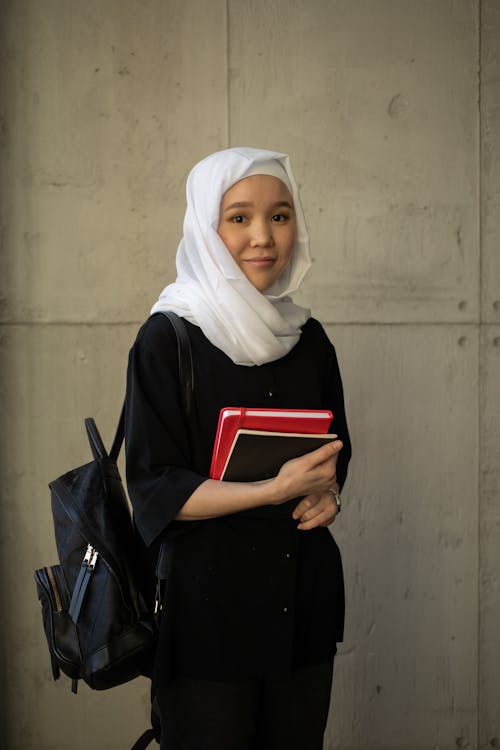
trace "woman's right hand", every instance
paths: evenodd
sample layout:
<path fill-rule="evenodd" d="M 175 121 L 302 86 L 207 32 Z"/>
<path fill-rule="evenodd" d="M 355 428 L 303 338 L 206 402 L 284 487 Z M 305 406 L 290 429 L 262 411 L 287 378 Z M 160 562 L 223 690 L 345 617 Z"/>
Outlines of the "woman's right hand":
<path fill-rule="evenodd" d="M 336 440 L 303 456 L 289 461 L 284 464 L 276 477 L 272 480 L 275 499 L 272 504 L 281 504 L 295 498 L 310 495 L 319 495 L 327 491 L 336 481 L 336 468 L 338 455 L 343 446 L 341 440 Z"/>

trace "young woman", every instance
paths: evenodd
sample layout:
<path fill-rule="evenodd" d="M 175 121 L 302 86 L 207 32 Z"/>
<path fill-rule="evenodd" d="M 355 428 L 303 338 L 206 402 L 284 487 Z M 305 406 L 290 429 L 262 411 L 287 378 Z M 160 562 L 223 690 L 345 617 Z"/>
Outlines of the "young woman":
<path fill-rule="evenodd" d="M 335 351 L 320 324 L 290 299 L 310 267 L 309 243 L 296 183 L 286 154 L 250 148 L 234 148 L 212 154 L 195 166 L 188 178 L 184 234 L 177 253 L 177 280 L 165 288 L 140 332 L 130 354 L 126 408 L 127 481 L 138 527 L 148 546 L 170 539 L 172 561 L 155 665 L 154 678 L 162 716 L 162 748 L 174 750 L 321 750 L 328 711 L 334 656 L 343 631 L 344 598 L 341 556 L 328 528 L 340 510 L 338 496 L 346 477 L 350 452 L 341 381 Z M 208 477 L 219 412 L 225 406 L 332 409 L 337 440 L 303 457 L 287 462 L 274 479 L 256 483 L 220 482 Z M 194 358 L 194 403 L 189 421 L 185 416 L 178 376 L 176 335 L 161 311 L 172 310 L 185 319 Z"/>

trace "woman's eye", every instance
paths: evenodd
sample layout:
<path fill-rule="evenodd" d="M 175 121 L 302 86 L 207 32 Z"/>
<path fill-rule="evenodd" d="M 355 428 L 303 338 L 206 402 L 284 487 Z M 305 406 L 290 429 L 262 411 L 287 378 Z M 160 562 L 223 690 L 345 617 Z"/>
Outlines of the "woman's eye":
<path fill-rule="evenodd" d="M 244 221 L 244 217 L 241 215 L 238 215 L 231 217 L 231 221 L 235 223 L 241 223 Z"/>
<path fill-rule="evenodd" d="M 283 214 L 277 214 L 272 217 L 272 218 L 273 221 L 278 222 L 288 221 L 288 216 Z"/>

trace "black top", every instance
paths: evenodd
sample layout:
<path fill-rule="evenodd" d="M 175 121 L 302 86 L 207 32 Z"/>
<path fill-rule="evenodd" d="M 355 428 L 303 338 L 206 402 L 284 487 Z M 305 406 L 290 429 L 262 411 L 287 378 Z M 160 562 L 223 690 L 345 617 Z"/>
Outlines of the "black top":
<path fill-rule="evenodd" d="M 344 443 L 337 465 L 338 482 L 343 485 L 351 452 L 345 416 L 341 379 L 334 349 L 318 321 L 309 319 L 296 346 L 283 358 L 265 365 L 248 367 L 234 364 L 224 353 L 209 342 L 199 327 L 186 322 L 194 360 L 194 399 L 189 425 L 183 411 L 179 381 L 176 336 L 170 323 L 163 315 L 154 315 L 143 326 L 130 353 L 127 386 L 125 432 L 128 488 L 138 529 L 154 550 L 159 540 L 169 539 L 172 558 L 165 615 L 162 620 L 155 676 L 160 684 L 172 675 L 216 679 L 237 679 L 249 676 L 285 676 L 295 666 L 317 663 L 332 657 L 343 634 L 344 600 L 342 566 L 338 548 L 327 528 L 299 532 L 291 515 L 298 499 L 279 506 L 267 506 L 205 521 L 183 522 L 172 520 L 192 493 L 208 476 L 219 413 L 224 406 L 331 409 L 335 415 L 331 428 Z"/>

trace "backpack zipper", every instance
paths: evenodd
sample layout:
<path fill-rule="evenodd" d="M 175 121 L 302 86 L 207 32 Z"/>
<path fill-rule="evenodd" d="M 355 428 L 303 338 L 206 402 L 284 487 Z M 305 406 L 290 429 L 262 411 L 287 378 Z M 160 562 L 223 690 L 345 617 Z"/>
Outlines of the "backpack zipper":
<path fill-rule="evenodd" d="M 99 554 L 97 550 L 90 544 L 88 544 L 73 591 L 69 608 L 68 613 L 75 624 L 77 623 L 85 597 L 90 580 L 95 568 Z"/>
<path fill-rule="evenodd" d="M 47 573 L 48 580 L 55 600 L 56 608 L 57 612 L 61 612 L 63 610 L 61 597 L 55 578 L 52 567 L 46 567 L 45 569 Z"/>

